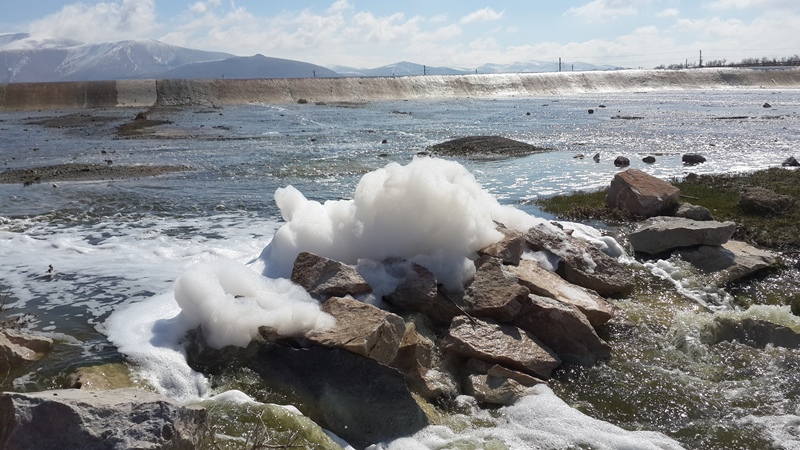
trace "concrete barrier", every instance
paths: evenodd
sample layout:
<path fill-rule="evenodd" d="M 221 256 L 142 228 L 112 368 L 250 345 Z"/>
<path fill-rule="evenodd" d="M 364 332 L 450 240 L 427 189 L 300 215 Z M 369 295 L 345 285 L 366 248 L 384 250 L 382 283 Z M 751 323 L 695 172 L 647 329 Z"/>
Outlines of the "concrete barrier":
<path fill-rule="evenodd" d="M 295 103 L 304 100 L 310 102 L 357 102 L 390 100 L 482 97 L 486 98 L 527 97 L 609 92 L 745 88 L 800 88 L 800 68 L 710 68 L 683 70 L 635 70 L 545 73 L 413 76 L 406 77 L 338 78 L 160 80 L 131 80 L 84 82 L 0 84 L 0 111 L 129 107 L 215 105 Z"/>

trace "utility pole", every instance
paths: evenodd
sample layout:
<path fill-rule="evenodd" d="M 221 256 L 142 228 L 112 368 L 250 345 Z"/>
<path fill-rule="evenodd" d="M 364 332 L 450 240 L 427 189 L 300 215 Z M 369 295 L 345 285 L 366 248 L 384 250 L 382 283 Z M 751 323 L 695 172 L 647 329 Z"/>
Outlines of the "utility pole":
<path fill-rule="evenodd" d="M 426 67 L 427 66 L 423 65 L 423 75 L 426 75 Z"/>
<path fill-rule="evenodd" d="M 699 67 L 702 67 L 703 62 L 702 57 L 702 50 L 700 50 L 699 53 Z"/>
<path fill-rule="evenodd" d="M 562 61 L 560 56 L 559 59 L 558 71 L 561 72 L 562 65 Z"/>

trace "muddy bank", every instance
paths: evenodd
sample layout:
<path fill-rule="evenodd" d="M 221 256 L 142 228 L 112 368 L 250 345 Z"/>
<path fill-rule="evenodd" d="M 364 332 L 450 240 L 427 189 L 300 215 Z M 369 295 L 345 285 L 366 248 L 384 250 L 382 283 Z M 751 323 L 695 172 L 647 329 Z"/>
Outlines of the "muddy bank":
<path fill-rule="evenodd" d="M 0 184 L 15 184 L 19 183 L 27 185 L 43 182 L 82 181 L 101 181 L 148 177 L 192 170 L 189 166 L 175 165 L 129 165 L 97 164 L 60 164 L 41 167 L 22 169 L 13 169 L 0 172 Z"/>

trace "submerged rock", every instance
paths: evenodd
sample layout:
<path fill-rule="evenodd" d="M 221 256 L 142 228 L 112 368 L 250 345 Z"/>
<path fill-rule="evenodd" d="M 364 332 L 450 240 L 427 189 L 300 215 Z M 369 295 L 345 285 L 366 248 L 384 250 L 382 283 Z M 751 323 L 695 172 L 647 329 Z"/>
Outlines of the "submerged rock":
<path fill-rule="evenodd" d="M 49 351 L 52 344 L 52 339 L 46 337 L 33 335 L 9 329 L 5 330 L 0 330 L 0 373 L 6 373 L 25 364 L 39 360 Z"/>
<path fill-rule="evenodd" d="M 721 245 L 727 242 L 736 230 L 735 222 L 702 221 L 673 217 L 657 217 L 648 220 L 635 231 L 629 234 L 628 238 L 635 251 L 652 254 L 656 254 L 682 247 L 687 247 L 699 245 Z"/>
<path fill-rule="evenodd" d="M 551 151 L 548 148 L 538 147 L 534 145 L 498 136 L 472 136 L 455 139 L 431 146 L 429 149 L 432 153 L 440 155 L 479 158 L 501 158 L 525 156 L 536 153 L 541 153 Z"/>
<path fill-rule="evenodd" d="M 726 341 L 731 342 L 735 341 L 756 348 L 764 348 L 768 345 L 794 349 L 800 348 L 800 335 L 788 327 L 763 320 L 747 318 L 740 320 L 722 317 L 716 317 L 713 324 L 713 328 L 709 344 L 715 344 Z"/>
<path fill-rule="evenodd" d="M 637 169 L 629 169 L 615 175 L 608 190 L 605 200 L 607 205 L 628 211 L 639 216 L 648 217 L 663 215 L 669 215 L 678 207 L 680 191 L 677 187 Z"/>
<path fill-rule="evenodd" d="M 199 406 L 184 406 L 155 393 L 138 389 L 121 389 L 105 391 L 89 391 L 70 389 L 28 393 L 0 393 L 0 442 L 2 448 L 13 449 L 156 449 L 191 450 L 202 432 L 206 419 L 206 410 Z"/>

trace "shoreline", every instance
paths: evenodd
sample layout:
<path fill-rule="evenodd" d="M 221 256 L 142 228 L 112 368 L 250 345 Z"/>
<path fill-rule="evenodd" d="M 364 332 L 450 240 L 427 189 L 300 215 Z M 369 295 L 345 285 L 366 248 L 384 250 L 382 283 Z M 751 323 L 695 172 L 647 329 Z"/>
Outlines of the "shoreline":
<path fill-rule="evenodd" d="M 82 163 L 69 163 L 65 164 L 56 164 L 24 169 L 11 169 L 0 172 L 0 184 L 18 184 L 29 185 L 44 182 L 75 182 L 106 181 L 157 176 L 166 174 L 192 170 L 190 166 L 170 165 L 117 165 Z"/>

